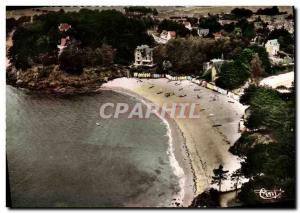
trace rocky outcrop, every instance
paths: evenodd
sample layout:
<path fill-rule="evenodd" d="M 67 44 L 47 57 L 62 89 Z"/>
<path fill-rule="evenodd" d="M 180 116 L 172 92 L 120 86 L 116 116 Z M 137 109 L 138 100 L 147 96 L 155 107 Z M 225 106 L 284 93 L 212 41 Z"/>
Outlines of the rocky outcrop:
<path fill-rule="evenodd" d="M 189 207 L 192 208 L 216 208 L 220 207 L 219 202 L 219 192 L 216 190 L 212 188 L 210 188 L 210 189 L 202 193 L 195 197 L 192 203 Z"/>
<path fill-rule="evenodd" d="M 129 75 L 129 71 L 127 68 L 115 65 L 110 67 L 92 68 L 88 68 L 84 69 L 80 75 L 75 75 L 69 74 L 59 69 L 57 65 L 46 66 L 38 65 L 26 70 L 17 70 L 13 67 L 8 67 L 6 71 L 7 83 L 14 86 L 24 88 L 31 90 L 35 90 L 40 92 L 60 94 L 68 94 L 85 93 L 94 92 L 105 82 L 112 79 Z"/>

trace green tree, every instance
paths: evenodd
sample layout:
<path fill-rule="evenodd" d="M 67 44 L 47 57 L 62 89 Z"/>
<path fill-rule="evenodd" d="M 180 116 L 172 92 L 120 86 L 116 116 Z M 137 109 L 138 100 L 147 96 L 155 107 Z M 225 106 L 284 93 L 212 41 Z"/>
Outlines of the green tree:
<path fill-rule="evenodd" d="M 240 170 L 242 169 L 238 169 L 232 173 L 231 176 L 231 181 L 232 181 L 236 182 L 234 183 L 236 195 L 235 197 L 237 200 L 238 194 L 238 187 L 241 183 L 241 178 L 243 175 L 242 171 Z"/>
<path fill-rule="evenodd" d="M 261 46 L 255 45 L 251 45 L 249 48 L 254 51 L 254 52 L 258 54 L 259 58 L 260 59 L 262 63 L 262 67 L 266 74 L 273 74 L 271 67 L 270 59 L 269 58 L 268 53 L 267 53 L 265 48 Z"/>
<path fill-rule="evenodd" d="M 276 6 L 274 6 L 270 8 L 261 9 L 261 8 L 257 10 L 256 14 L 261 15 L 279 15 L 280 13 L 279 8 Z"/>
<path fill-rule="evenodd" d="M 267 40 L 278 39 L 278 41 L 280 45 L 280 49 L 290 54 L 294 54 L 294 39 L 293 35 L 286 30 L 287 29 L 282 28 L 280 29 L 276 29 L 270 32 L 270 33 L 268 36 Z"/>
<path fill-rule="evenodd" d="M 172 63 L 170 61 L 166 60 L 162 62 L 164 63 L 162 65 L 164 72 L 166 72 L 170 71 L 170 70 L 172 67 Z"/>
<path fill-rule="evenodd" d="M 212 33 L 217 32 L 221 30 L 221 26 L 219 22 L 218 23 L 218 18 L 215 16 L 208 16 L 210 17 L 206 17 L 200 18 L 199 22 L 199 26 L 200 28 L 209 29 L 210 33 Z"/>
<path fill-rule="evenodd" d="M 116 51 L 114 55 L 114 63 L 129 64 L 133 61 L 134 54 L 133 53 L 136 46 L 143 44 L 147 44 L 151 46 L 154 42 L 151 36 L 147 35 L 147 26 L 142 19 L 129 18 L 120 12 L 115 10 L 105 10 L 101 11 L 95 10 L 82 9 L 78 12 L 64 12 L 60 11 L 34 16 L 32 23 L 27 23 L 26 25 L 17 27 L 13 37 L 13 45 L 9 51 L 9 57 L 17 69 L 25 69 L 33 65 L 39 56 L 50 52 L 53 56 L 57 56 L 57 45 L 60 38 L 68 36 L 81 42 L 83 48 L 90 48 L 93 50 L 100 48 L 104 45 L 109 45 Z M 73 27 L 66 32 L 59 32 L 58 27 L 62 23 L 67 23 Z"/>
<path fill-rule="evenodd" d="M 221 192 L 221 189 L 222 181 L 227 179 L 227 173 L 230 171 L 226 170 L 223 170 L 223 166 L 221 165 L 219 165 L 219 168 L 213 170 L 214 176 L 212 176 L 212 179 L 211 184 L 217 184 L 219 187 L 219 192 Z"/>
<path fill-rule="evenodd" d="M 249 65 L 244 63 L 234 62 L 230 62 L 223 64 L 217 80 L 216 81 L 216 85 L 226 89 L 234 89 L 239 87 L 244 84 L 249 77 L 250 76 Z"/>
<path fill-rule="evenodd" d="M 6 21 L 6 35 L 7 37 L 9 33 L 12 32 L 13 29 L 17 26 L 17 22 L 15 18 L 7 18 Z"/>
<path fill-rule="evenodd" d="M 273 89 L 265 87 L 258 87 L 250 84 L 249 88 L 245 89 L 244 93 L 240 99 L 240 102 L 249 106 L 250 114 L 248 114 L 245 124 L 250 131 L 243 133 L 241 138 L 237 142 L 230 150 L 234 153 L 245 159 L 241 164 L 241 171 L 244 176 L 249 178 L 249 182 L 243 184 L 239 195 L 239 199 L 246 204 L 254 205 L 263 201 L 253 192 L 262 188 L 275 189 L 281 188 L 285 191 L 283 200 L 295 200 L 295 192 L 294 188 L 295 180 L 295 163 L 296 159 L 295 136 L 295 95 L 294 87 L 292 86 L 289 93 L 285 94 L 281 94 Z M 273 140 L 270 142 L 262 140 L 263 136 L 267 136 Z M 259 136 L 260 140 L 255 140 Z"/>
<path fill-rule="evenodd" d="M 60 69 L 65 71 L 71 74 L 81 74 L 83 70 L 86 60 L 85 55 L 82 49 L 79 45 L 78 42 L 73 40 L 70 45 L 63 50 L 59 57 L 59 65 Z"/>
<path fill-rule="evenodd" d="M 241 19 L 240 19 L 236 25 L 241 28 L 243 37 L 248 39 L 249 40 L 255 37 L 256 33 L 254 25 L 252 22 L 248 22 L 247 19 L 243 18 Z"/>
<path fill-rule="evenodd" d="M 252 16 L 253 12 L 251 10 L 243 8 L 235 8 L 231 11 L 231 15 L 232 13 L 237 19 L 245 17 L 246 18 L 248 18 Z"/>
<path fill-rule="evenodd" d="M 251 78 L 253 83 L 254 81 L 254 84 L 258 86 L 260 77 L 262 76 L 264 71 L 262 67 L 262 63 L 257 53 L 255 53 L 253 58 L 250 63 L 251 67 Z"/>
<path fill-rule="evenodd" d="M 171 31 L 175 31 L 178 36 L 184 37 L 190 34 L 190 32 L 183 24 L 175 22 L 175 21 L 165 19 L 159 23 L 158 26 L 158 31 L 161 32 L 164 30 Z"/>

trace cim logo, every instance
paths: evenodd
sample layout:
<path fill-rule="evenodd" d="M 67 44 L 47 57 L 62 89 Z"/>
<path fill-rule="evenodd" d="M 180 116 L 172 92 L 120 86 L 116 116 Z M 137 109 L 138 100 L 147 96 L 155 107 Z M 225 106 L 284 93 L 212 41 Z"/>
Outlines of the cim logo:
<path fill-rule="evenodd" d="M 282 189 L 277 190 L 273 189 L 275 190 L 267 190 L 264 188 L 259 189 L 261 190 L 254 190 L 254 192 L 260 196 L 260 198 L 267 200 L 274 199 L 280 199 L 281 197 L 284 192 Z"/>

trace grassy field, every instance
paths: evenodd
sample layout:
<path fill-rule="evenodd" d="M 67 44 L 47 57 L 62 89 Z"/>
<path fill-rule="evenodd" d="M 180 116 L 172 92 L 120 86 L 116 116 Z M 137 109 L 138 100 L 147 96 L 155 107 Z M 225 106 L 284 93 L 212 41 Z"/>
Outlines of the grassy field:
<path fill-rule="evenodd" d="M 197 16 L 202 15 L 222 13 L 229 13 L 232 9 L 237 7 L 250 9 L 255 12 L 260 8 L 264 8 L 267 6 L 189 6 L 185 7 L 181 6 L 152 6 L 158 9 L 159 14 L 158 17 L 161 18 L 166 18 L 170 16 L 179 15 L 192 15 Z M 118 10 L 123 11 L 123 6 L 89 6 L 85 7 L 81 6 L 63 7 L 56 6 L 52 7 L 41 7 L 42 10 L 57 11 L 63 9 L 66 11 L 77 11 L 83 8 L 103 10 L 108 9 L 114 9 Z M 13 17 L 17 18 L 24 15 L 31 16 L 42 13 L 29 9 L 23 9 L 21 10 L 7 11 L 6 14 L 7 18 Z M 289 13 L 293 13 L 293 7 L 289 6 L 279 6 L 280 11 L 286 11 Z"/>
<path fill-rule="evenodd" d="M 168 10 L 161 10 L 159 14 L 160 17 L 166 17 L 176 15 L 183 15 L 192 14 L 196 16 L 203 15 L 207 15 L 208 13 L 212 14 L 229 13 L 233 9 L 237 7 L 242 8 L 246 8 L 251 10 L 255 12 L 260 8 L 267 8 L 263 6 L 192 6 L 190 7 L 175 7 L 171 8 Z M 279 10 L 282 12 L 287 11 L 288 13 L 292 13 L 293 11 L 293 7 L 289 6 L 279 6 Z"/>

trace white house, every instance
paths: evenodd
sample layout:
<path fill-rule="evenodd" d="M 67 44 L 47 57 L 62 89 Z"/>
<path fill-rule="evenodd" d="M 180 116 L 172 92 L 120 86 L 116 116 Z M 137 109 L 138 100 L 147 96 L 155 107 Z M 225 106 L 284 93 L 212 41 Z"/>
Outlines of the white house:
<path fill-rule="evenodd" d="M 71 30 L 71 25 L 70 25 L 66 23 L 61 23 L 58 27 L 59 31 L 61 32 L 65 32 L 69 30 L 70 28 Z"/>
<path fill-rule="evenodd" d="M 176 37 L 176 32 L 174 31 L 167 31 L 163 30 L 159 37 L 157 36 L 152 33 L 151 34 L 154 39 L 157 43 L 164 44 L 165 44 L 171 39 L 175 39 Z"/>
<path fill-rule="evenodd" d="M 62 53 L 63 49 L 67 47 L 70 41 L 69 35 L 68 37 L 62 38 L 61 39 L 59 46 L 58 44 L 57 47 L 59 49 L 59 53 L 58 54 L 60 55 Z"/>
<path fill-rule="evenodd" d="M 209 33 L 209 29 L 204 29 L 198 28 L 197 31 L 198 35 L 202 37 L 203 36 L 207 36 Z"/>
<path fill-rule="evenodd" d="M 186 21 L 183 22 L 183 23 L 185 27 L 186 28 L 190 30 L 192 30 L 192 26 L 190 22 Z"/>
<path fill-rule="evenodd" d="M 137 46 L 134 53 L 135 55 L 135 59 L 134 66 L 145 66 L 150 67 L 154 66 L 153 59 L 153 49 L 151 48 L 147 45 L 140 45 L 142 46 Z"/>
<path fill-rule="evenodd" d="M 269 56 L 272 56 L 270 57 L 277 55 L 278 50 L 279 52 L 280 46 L 280 45 L 277 39 L 272 39 L 274 40 L 268 40 L 265 45 L 266 50 L 269 54 Z"/>
<path fill-rule="evenodd" d="M 164 29 L 160 35 L 160 38 L 165 40 L 168 41 L 168 40 L 176 38 L 176 32 L 174 31 L 166 31 Z"/>

